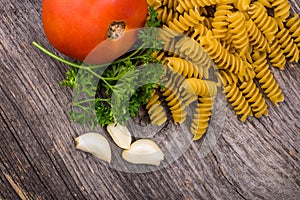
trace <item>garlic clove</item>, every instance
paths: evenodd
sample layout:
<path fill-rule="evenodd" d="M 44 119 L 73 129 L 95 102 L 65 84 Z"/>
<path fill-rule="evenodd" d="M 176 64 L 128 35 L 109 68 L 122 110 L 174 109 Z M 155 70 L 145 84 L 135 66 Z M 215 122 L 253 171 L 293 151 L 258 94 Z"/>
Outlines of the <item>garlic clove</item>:
<path fill-rule="evenodd" d="M 127 127 L 120 124 L 111 124 L 107 126 L 107 130 L 110 135 L 117 146 L 118 146 L 123 149 L 129 149 L 131 144 L 132 140 L 131 134 L 127 128 Z"/>
<path fill-rule="evenodd" d="M 98 133 L 90 132 L 91 133 L 86 133 L 74 139 L 75 140 L 76 148 L 76 149 L 84 151 L 92 154 L 98 158 L 109 163 L 111 162 L 111 149 L 109 144 L 106 138 Z"/>
<path fill-rule="evenodd" d="M 136 164 L 143 164 L 154 165 L 158 166 L 163 159 L 164 159 L 164 155 L 163 153 L 157 144 L 153 141 L 149 139 L 140 139 L 131 144 L 130 149 L 122 151 L 122 155 L 123 159 L 131 163 Z"/>

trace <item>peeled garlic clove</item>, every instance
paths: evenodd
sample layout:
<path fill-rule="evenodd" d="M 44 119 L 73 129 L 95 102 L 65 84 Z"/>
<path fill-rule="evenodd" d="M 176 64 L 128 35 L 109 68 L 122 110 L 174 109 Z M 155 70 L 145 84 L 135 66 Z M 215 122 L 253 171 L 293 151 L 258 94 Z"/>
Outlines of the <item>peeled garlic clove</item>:
<path fill-rule="evenodd" d="M 114 141 L 116 145 L 123 149 L 129 149 L 131 144 L 132 140 L 131 134 L 127 128 L 127 127 L 120 124 L 111 124 L 107 126 L 107 130 Z"/>
<path fill-rule="evenodd" d="M 106 138 L 98 133 L 91 132 L 82 135 L 76 138 L 75 139 L 76 149 L 78 149 L 92 154 L 98 158 L 104 161 L 109 162 L 111 161 L 111 149 L 109 144 Z"/>
<path fill-rule="evenodd" d="M 157 167 L 164 158 L 164 155 L 161 150 L 155 142 L 149 139 L 142 139 L 135 141 L 130 147 L 130 149 L 122 151 L 122 155 L 123 159 L 131 163 L 136 164 L 140 164 L 157 165 Z"/>

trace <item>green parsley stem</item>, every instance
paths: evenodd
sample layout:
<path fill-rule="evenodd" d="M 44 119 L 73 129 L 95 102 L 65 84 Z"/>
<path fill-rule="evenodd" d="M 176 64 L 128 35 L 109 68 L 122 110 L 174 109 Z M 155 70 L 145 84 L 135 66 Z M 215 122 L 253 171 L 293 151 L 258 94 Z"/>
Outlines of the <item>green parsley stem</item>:
<path fill-rule="evenodd" d="M 76 64 L 72 62 L 66 60 L 52 53 L 46 49 L 36 42 L 34 41 L 32 44 L 47 55 L 61 62 L 70 66 L 85 70 L 86 70 L 95 76 L 100 79 L 112 89 L 114 88 L 101 76 L 92 70 L 92 69 L 97 67 L 97 68 L 105 66 L 107 66 L 107 63 L 106 65 L 90 66 L 85 66 Z"/>
<path fill-rule="evenodd" d="M 75 67 L 81 69 L 95 69 L 103 67 L 106 67 L 111 64 L 116 64 L 124 61 L 130 58 L 131 58 L 139 52 L 144 46 L 145 45 L 141 45 L 141 47 L 132 53 L 132 54 L 125 58 L 121 59 L 118 60 L 111 63 L 107 63 L 98 65 L 90 65 L 86 66 L 77 64 L 66 60 L 56 55 L 49 51 L 39 44 L 37 42 L 33 41 L 32 44 L 47 55 L 61 62 L 70 66 Z M 140 57 L 138 56 L 138 57 L 132 59 L 136 59 Z"/>
<path fill-rule="evenodd" d="M 47 55 L 63 63 L 76 68 L 83 69 L 95 69 L 103 67 L 106 67 L 109 63 L 98 65 L 80 65 L 66 60 L 52 53 L 36 42 L 34 41 L 33 40 L 32 44 Z"/>
<path fill-rule="evenodd" d="M 75 106 L 78 106 L 82 104 L 91 102 L 102 101 L 106 102 L 110 104 L 110 103 L 109 99 L 97 98 L 90 98 L 92 99 L 88 99 L 77 102 L 73 102 L 74 107 Z"/>

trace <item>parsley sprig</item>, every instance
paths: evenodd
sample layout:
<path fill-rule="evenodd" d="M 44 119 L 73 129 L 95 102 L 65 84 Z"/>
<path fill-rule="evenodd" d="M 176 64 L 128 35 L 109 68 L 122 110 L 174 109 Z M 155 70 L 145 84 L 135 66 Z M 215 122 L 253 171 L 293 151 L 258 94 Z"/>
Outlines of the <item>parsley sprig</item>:
<path fill-rule="evenodd" d="M 160 21 L 157 20 L 157 13 L 153 8 L 149 7 L 149 17 L 146 23 L 146 28 L 140 30 L 138 40 L 131 51 L 109 64 L 95 65 L 88 65 L 81 63 L 73 63 L 55 55 L 47 50 L 37 43 L 33 42 L 34 45 L 46 54 L 55 59 L 70 66 L 70 68 L 66 73 L 66 77 L 61 84 L 73 89 L 73 107 L 70 113 L 74 122 L 82 124 L 88 123 L 93 127 L 96 125 L 104 126 L 116 122 L 124 124 L 129 118 L 137 115 L 140 106 L 146 103 L 155 89 L 159 86 L 160 78 L 163 75 L 164 71 L 160 63 L 151 56 L 153 52 L 161 49 L 161 43 L 158 37 L 157 29 L 160 25 Z"/>

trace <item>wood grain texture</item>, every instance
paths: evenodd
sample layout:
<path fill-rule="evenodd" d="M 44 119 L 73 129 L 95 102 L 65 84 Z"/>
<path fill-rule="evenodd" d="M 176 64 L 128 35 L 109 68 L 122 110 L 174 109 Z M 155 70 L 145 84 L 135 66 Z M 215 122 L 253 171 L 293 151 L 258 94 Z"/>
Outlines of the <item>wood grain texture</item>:
<path fill-rule="evenodd" d="M 79 135 L 80 131 L 72 122 L 68 113 L 72 99 L 72 91 L 65 87 L 61 87 L 59 83 L 63 80 L 68 67 L 46 56 L 31 45 L 32 41 L 37 41 L 53 52 L 56 52 L 48 43 L 44 35 L 41 22 L 41 1 L 33 0 L 0 0 L 0 93 L 1 97 L 0 110 L 1 115 L 0 122 L 0 199 L 146 199 L 300 199 L 300 158 L 299 154 L 300 144 L 300 80 L 300 64 L 287 64 L 285 71 L 272 70 L 285 96 L 285 102 L 276 107 L 269 102 L 269 116 L 258 119 L 251 118 L 244 123 L 239 121 L 232 109 L 226 108 L 226 122 L 221 135 L 213 149 L 204 157 L 199 156 L 199 143 L 195 142 L 179 159 L 169 166 L 154 172 L 142 173 L 129 173 L 121 172 L 111 168 L 88 154 L 75 150 L 73 138 Z M 291 0 L 292 12 L 300 13 L 300 4 L 298 0 Z"/>

